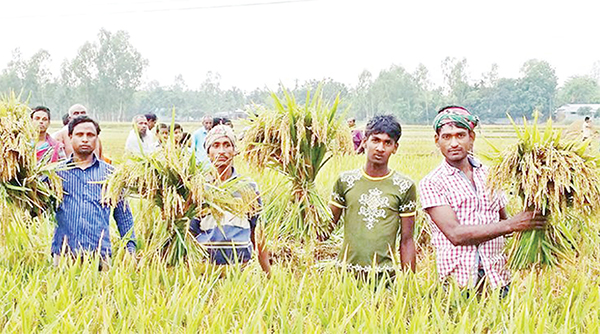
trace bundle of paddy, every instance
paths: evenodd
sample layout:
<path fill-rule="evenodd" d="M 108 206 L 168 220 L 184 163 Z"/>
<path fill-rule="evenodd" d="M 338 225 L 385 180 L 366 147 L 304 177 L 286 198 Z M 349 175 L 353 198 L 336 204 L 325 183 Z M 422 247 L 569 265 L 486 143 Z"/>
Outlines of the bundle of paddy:
<path fill-rule="evenodd" d="M 326 104 L 319 88 L 313 96 L 308 92 L 304 105 L 298 104 L 294 96 L 284 89 L 282 99 L 273 93 L 274 108 L 260 110 L 250 119 L 250 126 L 244 137 L 244 158 L 259 169 L 267 167 L 275 170 L 285 176 L 287 184 L 287 191 L 278 191 L 277 195 L 265 208 L 263 217 L 268 224 L 267 231 L 278 236 L 322 239 L 330 234 L 331 215 L 326 204 L 327 200 L 323 199 L 317 191 L 315 183 L 317 175 L 333 154 L 351 153 L 353 149 L 349 129 L 338 113 L 339 95 L 331 105 Z"/>
<path fill-rule="evenodd" d="M 258 209 L 256 195 L 240 178 L 224 182 L 216 182 L 217 178 L 213 169 L 197 166 L 195 156 L 180 148 L 174 141 L 172 128 L 170 139 L 164 147 L 154 153 L 128 157 L 123 163 L 117 166 L 104 185 L 104 199 L 113 206 L 127 195 L 136 194 L 141 198 L 151 202 L 161 210 L 161 219 L 154 228 L 158 232 L 166 232 L 167 238 L 161 242 L 160 251 L 161 257 L 171 265 L 175 265 L 195 254 L 203 257 L 204 252 L 198 243 L 194 241 L 189 231 L 189 223 L 194 218 L 212 214 L 218 221 L 226 211 L 240 216 L 251 215 Z M 234 192 L 242 196 L 234 197 Z"/>
<path fill-rule="evenodd" d="M 45 213 L 52 213 L 62 198 L 62 182 L 55 172 L 58 164 L 50 164 L 46 161 L 37 162 L 36 156 L 35 143 L 38 137 L 38 131 L 32 123 L 29 116 L 30 110 L 15 93 L 11 93 L 0 96 L 0 157 L 0 214 L 4 217 L 10 217 L 15 209 L 36 216 Z"/>
<path fill-rule="evenodd" d="M 543 134 L 537 127 L 537 113 L 533 123 L 530 127 L 524 118 L 524 126 L 522 130 L 513 122 L 518 138 L 518 143 L 501 152 L 496 149 L 495 166 L 490 170 L 489 181 L 492 189 L 497 190 L 507 188 L 520 198 L 523 209 L 533 209 L 538 210 L 547 217 L 547 225 L 545 229 L 516 233 L 508 243 L 509 266 L 514 269 L 539 268 L 560 265 L 562 261 L 571 262 L 577 251 L 577 241 L 575 237 L 578 231 L 584 234 L 590 217 L 599 208 L 600 188 L 600 180 L 598 172 L 598 159 L 585 153 L 589 142 L 561 141 L 561 132 L 554 130 L 549 119 Z"/>

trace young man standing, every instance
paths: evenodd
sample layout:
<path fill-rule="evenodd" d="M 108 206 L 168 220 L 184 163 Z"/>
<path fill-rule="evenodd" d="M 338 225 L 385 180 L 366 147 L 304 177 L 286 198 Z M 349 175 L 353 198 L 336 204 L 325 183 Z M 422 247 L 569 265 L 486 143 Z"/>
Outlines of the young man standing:
<path fill-rule="evenodd" d="M 464 107 L 451 106 L 441 109 L 434 121 L 435 143 L 444 157 L 442 164 L 424 178 L 419 185 L 421 205 L 427 214 L 432 227 L 432 242 L 436 249 L 438 276 L 443 282 L 452 276 L 461 287 L 482 287 L 484 279 L 493 287 L 502 288 L 502 293 L 507 294 L 511 276 L 506 267 L 506 258 L 503 252 L 505 242 L 504 235 L 523 230 L 544 228 L 544 218 L 530 211 L 522 212 L 509 219 L 505 210 L 507 201 L 503 194 L 492 193 L 486 185 L 489 170 L 472 156 L 475 134 L 474 129 L 478 123 L 478 118 L 470 114 Z"/>
<path fill-rule="evenodd" d="M 403 268 L 407 267 L 414 271 L 416 264 L 415 247 L 413 237 L 414 220 L 416 213 L 416 187 L 413 181 L 388 167 L 389 158 L 397 151 L 401 134 L 401 126 L 393 116 L 376 116 L 367 123 L 364 146 L 367 160 L 364 168 L 342 173 L 334 185 L 330 207 L 332 211 L 334 225 L 338 222 L 343 213 L 344 219 L 344 239 L 340 259 L 346 262 L 347 268 L 363 275 L 372 271 L 378 274 L 386 273 L 393 277 L 395 271 L 394 264 L 397 257 L 397 237 L 400 230 L 400 262 Z"/>
<path fill-rule="evenodd" d="M 208 133 L 213 127 L 213 119 L 209 116 L 204 116 L 203 121 L 203 127 L 195 131 L 192 135 L 192 148 L 195 152 L 195 155 L 197 163 L 207 163 L 209 159 L 208 158 L 204 145 L 206 137 Z"/>
<path fill-rule="evenodd" d="M 36 156 L 38 162 L 43 161 L 53 163 L 66 158 L 65 152 L 62 144 L 52 138 L 47 132 L 50 123 L 51 115 L 49 107 L 39 106 L 33 109 L 30 116 L 34 124 L 38 126 L 39 132 L 38 140 L 36 143 Z"/>
<path fill-rule="evenodd" d="M 57 172 L 63 180 L 64 197 L 56 213 L 57 226 L 54 235 L 51 249 L 56 266 L 60 257 L 65 252 L 74 257 L 80 256 L 82 252 L 98 252 L 103 260 L 102 264 L 104 270 L 112 251 L 109 230 L 111 208 L 102 202 L 102 183 L 112 172 L 112 167 L 99 159 L 94 152 L 97 144 L 100 131 L 99 124 L 86 116 L 80 116 L 69 123 L 68 134 L 73 147 L 73 154 L 64 164 L 74 167 Z M 135 252 L 135 246 L 133 224 L 133 218 L 127 202 L 123 199 L 114 209 L 113 216 L 117 224 L 118 230 L 122 238 L 128 237 L 127 248 L 130 252 Z"/>
<path fill-rule="evenodd" d="M 154 152 L 157 150 L 158 144 L 156 141 L 155 137 L 150 135 L 150 131 L 148 129 L 148 121 L 144 115 L 138 115 L 133 118 L 132 123 L 133 128 L 130 132 L 126 141 L 125 148 L 126 152 L 138 155 L 145 154 L 149 154 Z"/>
<path fill-rule="evenodd" d="M 249 217 L 240 217 L 228 212 L 224 212 L 223 217 L 219 222 L 210 214 L 198 220 L 193 220 L 190 225 L 191 232 L 195 235 L 198 242 L 207 248 L 210 261 L 218 265 L 225 265 L 237 263 L 245 263 L 251 259 L 253 247 L 257 247 L 259 263 L 267 275 L 270 271 L 269 254 L 264 248 L 264 241 L 258 242 L 255 237 L 255 231 L 259 217 L 258 213 Z M 224 125 L 220 125 L 211 129 L 206 137 L 205 146 L 207 154 L 216 170 L 220 182 L 224 182 L 241 177 L 236 171 L 233 165 L 233 160 L 236 153 L 235 136 L 232 129 Z M 244 178 L 245 185 L 249 186 L 248 191 L 256 193 L 256 203 L 260 206 L 261 202 L 257 184 L 251 180 Z M 241 196 L 241 194 L 234 193 L 234 196 Z"/>

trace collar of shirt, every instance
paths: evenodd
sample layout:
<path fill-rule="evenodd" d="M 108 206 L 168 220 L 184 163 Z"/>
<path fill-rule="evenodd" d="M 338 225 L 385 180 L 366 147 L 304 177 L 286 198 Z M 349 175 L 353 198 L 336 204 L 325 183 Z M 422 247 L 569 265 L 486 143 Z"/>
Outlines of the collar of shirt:
<path fill-rule="evenodd" d="M 453 175 L 458 172 L 460 172 L 461 171 L 457 168 L 452 166 L 444 159 L 443 166 L 444 170 L 447 174 L 448 175 Z M 482 167 L 482 164 L 474 157 L 470 155 L 467 158 L 469 162 L 474 169 L 478 169 Z"/>
<path fill-rule="evenodd" d="M 72 165 L 75 167 L 84 170 L 78 166 L 74 164 L 74 155 L 73 152 L 65 162 L 66 165 Z M 92 162 L 87 168 L 93 167 L 98 164 L 99 164 L 99 159 L 97 159 L 97 157 L 95 153 L 92 153 Z"/>

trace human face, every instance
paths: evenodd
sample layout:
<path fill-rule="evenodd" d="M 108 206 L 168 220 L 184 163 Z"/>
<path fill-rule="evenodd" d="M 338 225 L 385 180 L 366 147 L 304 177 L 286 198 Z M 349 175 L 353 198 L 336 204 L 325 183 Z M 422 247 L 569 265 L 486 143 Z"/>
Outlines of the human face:
<path fill-rule="evenodd" d="M 212 129 L 213 125 L 213 121 L 212 118 L 207 118 L 206 116 L 203 120 L 203 124 L 204 128 L 208 131 Z"/>
<path fill-rule="evenodd" d="M 208 154 L 209 158 L 213 164 L 217 168 L 225 168 L 231 165 L 233 161 L 233 157 L 235 156 L 235 149 L 232 143 L 229 138 L 223 136 L 214 141 L 214 143 L 209 147 Z"/>
<path fill-rule="evenodd" d="M 455 126 L 451 124 L 443 126 L 435 136 L 435 140 L 436 144 L 447 161 L 457 163 L 467 158 L 468 155 L 472 150 L 475 138 L 475 133 L 466 129 Z"/>
<path fill-rule="evenodd" d="M 74 110 L 70 116 L 70 118 L 71 120 L 80 116 L 88 115 L 86 114 L 88 113 L 84 110 Z"/>
<path fill-rule="evenodd" d="M 48 115 L 45 111 L 36 111 L 32 116 L 32 121 L 38 126 L 40 134 L 41 133 L 46 133 L 50 123 Z"/>
<path fill-rule="evenodd" d="M 376 134 L 372 134 L 366 139 L 365 144 L 365 150 L 367 157 L 368 162 L 374 165 L 387 165 L 389 160 L 390 156 L 396 152 L 398 147 L 398 143 L 391 138 L 388 134 L 384 133 L 378 133 Z"/>
<path fill-rule="evenodd" d="M 355 120 L 351 119 L 349 121 L 348 119 L 348 123 L 347 121 L 349 127 L 352 128 L 355 126 Z"/>
<path fill-rule="evenodd" d="M 174 138 L 177 143 L 179 143 L 181 140 L 183 136 L 183 134 L 182 129 L 174 129 Z"/>
<path fill-rule="evenodd" d="M 154 120 L 149 120 L 148 123 L 148 129 L 151 130 L 153 129 L 156 123 L 156 121 Z"/>
<path fill-rule="evenodd" d="M 158 134 L 159 136 L 159 138 L 163 143 L 167 142 L 169 134 L 169 129 L 165 127 L 160 129 Z"/>
<path fill-rule="evenodd" d="M 145 136 L 146 132 L 148 129 L 148 122 L 146 118 L 144 117 L 140 117 L 136 119 L 136 123 L 138 131 L 141 134 L 139 135 Z"/>
<path fill-rule="evenodd" d="M 88 122 L 78 124 L 74 127 L 72 135 L 70 137 L 73 150 L 77 155 L 83 157 L 88 156 L 93 153 L 96 148 L 98 138 L 96 129 L 93 123 Z"/>

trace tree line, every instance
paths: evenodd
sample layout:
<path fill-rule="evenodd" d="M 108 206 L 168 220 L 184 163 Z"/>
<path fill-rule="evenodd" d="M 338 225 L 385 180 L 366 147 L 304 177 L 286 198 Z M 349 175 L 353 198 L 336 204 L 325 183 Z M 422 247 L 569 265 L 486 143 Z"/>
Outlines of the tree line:
<path fill-rule="evenodd" d="M 189 88 L 182 75 L 177 75 L 172 86 L 161 85 L 158 81 L 142 82 L 142 76 L 149 63 L 131 43 L 129 34 L 124 31 L 111 32 L 101 28 L 96 40 L 83 43 L 74 58 L 63 60 L 58 76 L 49 69 L 51 54 L 41 49 L 28 59 L 24 58 L 19 49 L 14 50 L 12 59 L 0 73 L 0 92 L 11 90 L 22 91 L 33 105 L 43 104 L 54 110 L 65 111 L 74 103 L 81 103 L 89 107 L 91 113 L 100 120 L 124 121 L 136 114 L 152 112 L 169 117 L 171 109 L 175 106 L 178 119 L 199 119 L 204 115 L 247 109 L 251 105 L 270 104 L 270 90 L 258 87 L 252 91 L 244 91 L 236 87 L 225 89 L 221 87 L 219 73 L 209 72 L 199 87 Z M 349 115 L 363 120 L 377 114 L 390 113 L 407 123 L 423 123 L 431 121 L 440 107 L 453 104 L 465 106 L 488 122 L 503 118 L 507 115 L 530 117 L 534 109 L 546 116 L 565 103 L 600 103 L 600 61 L 595 63 L 590 74 L 571 77 L 560 88 L 554 67 L 545 60 L 529 59 L 521 66 L 519 78 L 499 78 L 497 64 L 492 64 L 489 70 L 476 79 L 469 77 L 467 60 L 447 57 L 441 64 L 444 80 L 442 86 L 431 83 L 429 70 L 421 63 L 413 73 L 398 65 L 393 65 L 376 75 L 368 71 L 361 72 L 355 87 L 328 78 L 295 83 L 295 87 L 286 87 L 299 97 L 319 86 L 327 99 L 332 99 L 339 93 Z M 582 110 L 581 115 L 593 114 L 594 110 Z"/>

